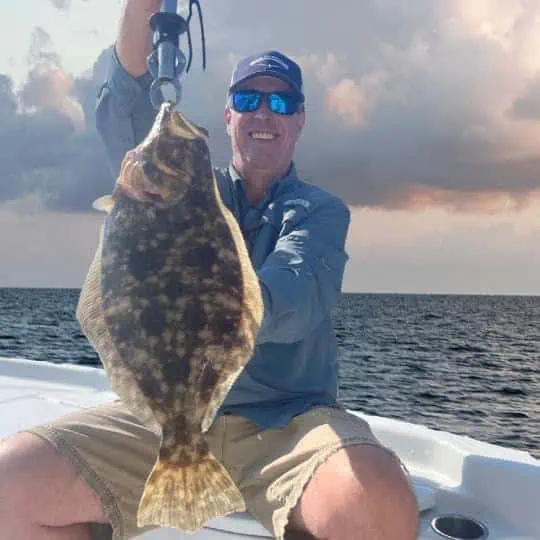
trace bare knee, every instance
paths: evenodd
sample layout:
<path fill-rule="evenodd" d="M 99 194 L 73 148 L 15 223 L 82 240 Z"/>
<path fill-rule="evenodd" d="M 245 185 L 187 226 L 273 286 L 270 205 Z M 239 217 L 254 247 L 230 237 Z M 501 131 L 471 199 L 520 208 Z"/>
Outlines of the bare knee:
<path fill-rule="evenodd" d="M 21 433 L 5 440 L 0 443 L 0 508 L 3 512 L 17 508 L 25 508 L 24 499 L 29 498 L 34 489 L 41 481 L 40 476 L 46 473 L 47 468 L 39 470 L 37 464 L 40 460 L 39 456 L 43 456 L 43 463 L 52 462 L 54 449 L 37 437 L 27 433 Z M 38 476 L 34 477 L 36 472 Z"/>
<path fill-rule="evenodd" d="M 349 487 L 358 505 L 364 504 L 369 508 L 372 523 L 366 515 L 366 521 L 377 533 L 369 538 L 412 540 L 417 539 L 418 529 L 418 511 L 416 497 L 398 460 L 382 449 L 366 446 L 368 447 L 352 447 L 348 453 L 354 473 L 354 479 Z"/>
<path fill-rule="evenodd" d="M 90 521 L 107 522 L 99 500 L 86 484 L 81 480 L 75 468 L 67 458 L 58 453 L 52 445 L 35 435 L 28 433 L 20 433 L 0 443 L 0 514 L 3 519 L 30 521 L 38 525 L 57 527 Z"/>
<path fill-rule="evenodd" d="M 292 526 L 309 532 L 314 538 L 326 540 L 368 539 L 373 540 L 413 540 L 417 538 L 417 508 L 415 496 L 397 461 L 381 449 L 367 446 L 359 446 L 339 451 L 320 467 L 307 487 L 298 505 L 291 514 Z"/>

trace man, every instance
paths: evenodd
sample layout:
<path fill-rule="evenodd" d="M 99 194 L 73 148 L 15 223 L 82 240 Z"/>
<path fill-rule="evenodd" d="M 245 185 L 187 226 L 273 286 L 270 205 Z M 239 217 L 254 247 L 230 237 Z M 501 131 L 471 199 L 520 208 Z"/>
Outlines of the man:
<path fill-rule="evenodd" d="M 241 60 L 233 74 L 225 114 L 226 128 L 231 140 L 232 160 L 227 171 L 215 171 L 221 195 L 240 223 L 263 293 L 265 312 L 256 352 L 232 389 L 208 434 L 211 451 L 225 464 L 244 496 L 248 511 L 278 538 L 314 538 L 322 540 L 413 540 L 417 531 L 415 499 L 397 458 L 377 442 L 367 424 L 336 406 L 337 369 L 335 340 L 329 313 L 338 300 L 346 257 L 344 247 L 350 214 L 343 203 L 323 190 L 298 180 L 291 157 L 305 121 L 301 69 L 285 55 L 273 51 Z M 120 539 L 137 535 L 136 514 L 138 501 L 159 447 L 159 435 L 142 425 L 120 402 L 83 411 L 4 441 L 0 451 L 0 528 L 2 540 Z M 116 174 L 124 154 L 145 136 L 156 115 L 148 100 L 150 79 L 144 62 L 149 50 L 148 16 L 159 8 L 160 0 L 127 0 L 121 20 L 111 74 L 99 97 L 96 119 Z"/>

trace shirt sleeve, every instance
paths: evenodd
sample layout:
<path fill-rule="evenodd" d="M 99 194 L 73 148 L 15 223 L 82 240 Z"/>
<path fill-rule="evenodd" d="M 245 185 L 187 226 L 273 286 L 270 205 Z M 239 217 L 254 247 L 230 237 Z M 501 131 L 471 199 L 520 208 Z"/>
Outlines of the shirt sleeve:
<path fill-rule="evenodd" d="M 258 272 L 264 303 L 264 316 L 257 342 L 291 343 L 299 341 L 315 330 L 328 315 L 340 296 L 345 265 L 348 259 L 345 249 L 345 243 L 350 221 L 350 212 L 346 205 L 337 198 L 332 198 L 307 215 L 279 237 L 274 250 L 269 255 Z"/>
<path fill-rule="evenodd" d="M 148 133 L 155 119 L 157 112 L 151 104 L 149 90 L 153 80 L 148 72 L 136 78 L 129 74 L 121 64 L 113 47 L 108 78 L 99 91 L 96 106 L 96 127 L 103 141 L 114 179 L 118 176 L 121 164 L 126 152 L 139 144 Z"/>

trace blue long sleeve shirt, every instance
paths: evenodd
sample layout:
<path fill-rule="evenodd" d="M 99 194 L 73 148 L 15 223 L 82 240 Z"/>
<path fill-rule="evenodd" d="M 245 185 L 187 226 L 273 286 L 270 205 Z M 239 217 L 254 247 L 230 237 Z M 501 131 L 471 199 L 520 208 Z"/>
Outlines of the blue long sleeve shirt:
<path fill-rule="evenodd" d="M 248 200 L 244 181 L 232 165 L 225 169 L 214 169 L 220 195 L 239 223 L 254 267 L 258 275 L 264 302 L 264 315 L 254 354 L 230 391 L 219 412 L 243 415 L 264 428 L 277 428 L 285 426 L 291 418 L 316 405 L 332 405 L 336 404 L 338 381 L 337 346 L 330 313 L 340 296 L 344 269 L 348 257 L 344 247 L 351 214 L 342 201 L 319 187 L 300 180 L 292 163 L 289 173 L 269 187 L 263 201 L 254 207 Z M 126 152 L 143 140 L 153 123 L 156 113 L 149 100 L 149 87 L 152 81 L 149 73 L 135 79 L 122 67 L 114 53 L 109 76 L 99 92 L 96 110 L 96 124 L 104 142 L 114 177 L 118 175 L 121 162 Z"/>

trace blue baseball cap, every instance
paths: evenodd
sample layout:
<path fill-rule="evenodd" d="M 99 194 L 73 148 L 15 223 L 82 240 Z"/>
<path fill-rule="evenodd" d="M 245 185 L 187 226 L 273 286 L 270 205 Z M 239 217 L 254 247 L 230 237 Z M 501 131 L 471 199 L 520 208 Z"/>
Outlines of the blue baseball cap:
<path fill-rule="evenodd" d="M 302 74 L 300 66 L 285 55 L 277 51 L 266 51 L 261 53 L 249 56 L 239 61 L 232 74 L 229 91 L 234 91 L 238 85 L 242 82 L 257 76 L 270 76 L 278 78 L 289 84 L 293 90 L 297 93 L 304 99 Z"/>

